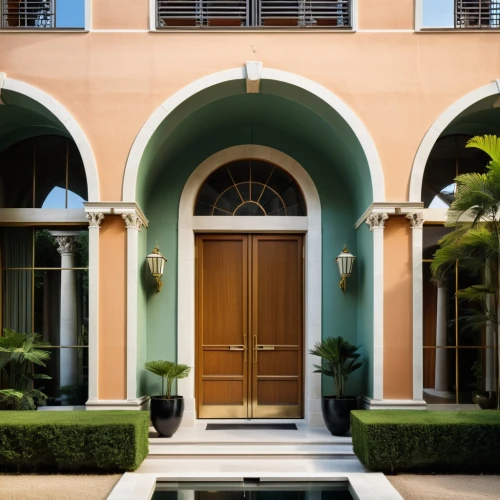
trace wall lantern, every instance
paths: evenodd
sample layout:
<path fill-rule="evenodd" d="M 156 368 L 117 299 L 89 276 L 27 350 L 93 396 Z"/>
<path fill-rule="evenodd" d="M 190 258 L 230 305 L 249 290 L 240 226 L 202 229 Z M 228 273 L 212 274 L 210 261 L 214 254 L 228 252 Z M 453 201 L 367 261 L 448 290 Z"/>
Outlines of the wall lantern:
<path fill-rule="evenodd" d="M 347 278 L 349 278 L 352 272 L 353 267 L 356 257 L 349 252 L 345 244 L 344 247 L 340 255 L 336 259 L 338 266 L 341 280 L 339 285 L 343 292 L 345 291 L 347 282 Z"/>
<path fill-rule="evenodd" d="M 160 253 L 158 243 L 157 243 L 151 254 L 147 255 L 147 259 L 151 273 L 156 280 L 157 286 L 156 294 L 160 292 L 163 284 L 161 278 L 163 274 L 164 266 L 165 262 L 168 260 Z"/>

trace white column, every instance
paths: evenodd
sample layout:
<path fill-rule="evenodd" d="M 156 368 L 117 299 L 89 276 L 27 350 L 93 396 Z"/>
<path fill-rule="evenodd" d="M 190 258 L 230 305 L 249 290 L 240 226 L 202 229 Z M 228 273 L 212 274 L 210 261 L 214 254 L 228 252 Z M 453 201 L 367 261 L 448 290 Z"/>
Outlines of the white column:
<path fill-rule="evenodd" d="M 60 306 L 59 345 L 63 347 L 60 351 L 59 382 L 60 386 L 73 385 L 78 383 L 78 350 L 71 348 L 63 348 L 66 346 L 74 346 L 78 345 L 77 289 L 76 276 L 76 272 L 71 269 L 75 267 L 74 259 L 75 253 L 75 238 L 80 233 L 67 231 L 52 231 L 51 233 L 55 238 L 59 246 L 57 250 L 61 256 L 61 277 Z"/>
<path fill-rule="evenodd" d="M 138 317 L 138 260 L 139 238 L 138 234 L 143 224 L 141 218 L 135 213 L 122 214 L 127 230 L 127 318 L 127 401 L 137 400 L 137 339 Z"/>
<path fill-rule="evenodd" d="M 448 290 L 446 284 L 439 282 L 437 290 L 437 308 L 436 331 L 436 346 L 441 346 L 446 346 L 447 342 L 447 312 Z M 443 348 L 441 350 L 439 347 L 436 349 L 435 372 L 435 390 L 445 392 L 449 390 L 447 356 L 447 350 Z"/>
<path fill-rule="evenodd" d="M 390 217 L 385 213 L 374 212 L 368 216 L 366 222 L 373 233 L 374 285 L 373 294 L 374 298 L 373 327 L 373 400 L 383 400 L 383 360 L 384 305 L 384 222 Z"/>
<path fill-rule="evenodd" d="M 89 347 L 89 371 L 88 375 L 89 387 L 89 401 L 94 401 L 98 399 L 98 370 L 99 304 L 99 237 L 101 222 L 104 218 L 103 212 L 88 212 L 86 216 L 89 222 L 89 287 L 89 295 L 88 299 L 89 305 L 89 310 L 88 314 L 89 320 Z"/>
<path fill-rule="evenodd" d="M 423 226 L 424 220 L 422 212 L 416 212 L 405 215 L 410 221 L 412 232 L 412 276 L 413 298 L 413 400 L 423 401 L 423 273 L 422 269 L 423 247 Z"/>

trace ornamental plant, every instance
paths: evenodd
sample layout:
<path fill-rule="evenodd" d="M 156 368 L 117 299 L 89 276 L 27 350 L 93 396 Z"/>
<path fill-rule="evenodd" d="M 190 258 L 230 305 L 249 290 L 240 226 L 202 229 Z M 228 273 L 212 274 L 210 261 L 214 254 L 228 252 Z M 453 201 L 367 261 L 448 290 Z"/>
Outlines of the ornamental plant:
<path fill-rule="evenodd" d="M 321 365 L 313 365 L 316 369 L 313 373 L 320 373 L 334 379 L 337 399 L 341 399 L 345 396 L 345 392 L 348 379 L 351 374 L 362 366 L 362 361 L 358 361 L 361 355 L 358 351 L 361 346 L 355 346 L 340 336 L 338 337 L 329 337 L 315 344 L 314 348 L 310 350 L 310 354 L 321 358 Z"/>
<path fill-rule="evenodd" d="M 467 311 L 467 315 L 461 318 L 464 328 L 482 329 L 486 326 L 497 327 L 497 364 L 500 359 L 500 277 L 499 269 L 500 255 L 500 139 L 492 135 L 472 137 L 467 143 L 465 147 L 478 149 L 489 155 L 491 160 L 486 167 L 486 173 L 469 173 L 460 175 L 455 178 L 456 186 L 456 195 L 448 211 L 446 226 L 454 229 L 439 241 L 440 248 L 436 252 L 431 267 L 434 276 L 445 275 L 458 263 L 459 269 L 463 270 L 476 279 L 476 284 L 458 291 L 458 298 L 476 306 Z M 500 394 L 500 377 L 498 378 L 497 395 Z M 500 398 L 497 398 L 497 409 L 500 409 Z"/>
<path fill-rule="evenodd" d="M 34 374 L 34 365 L 45 367 L 45 362 L 49 359 L 51 354 L 48 350 L 44 350 L 49 344 L 43 341 L 41 335 L 34 333 L 20 333 L 10 329 L 4 329 L 3 336 L 0 336 L 0 370 L 8 387 L 0 390 L 0 403 L 5 409 L 20 410 L 35 410 L 37 405 L 46 403 L 47 396 L 42 392 L 33 388 L 33 380 L 38 379 L 51 379 L 47 374 Z"/>
<path fill-rule="evenodd" d="M 162 397 L 165 395 L 164 399 L 173 399 L 172 394 L 172 385 L 175 380 L 185 378 L 189 375 L 191 368 L 183 364 L 176 364 L 175 362 L 158 360 L 159 361 L 150 361 L 145 364 L 145 369 L 150 372 L 161 377 L 162 385 Z M 166 390 L 165 392 L 164 383 L 166 380 Z"/>

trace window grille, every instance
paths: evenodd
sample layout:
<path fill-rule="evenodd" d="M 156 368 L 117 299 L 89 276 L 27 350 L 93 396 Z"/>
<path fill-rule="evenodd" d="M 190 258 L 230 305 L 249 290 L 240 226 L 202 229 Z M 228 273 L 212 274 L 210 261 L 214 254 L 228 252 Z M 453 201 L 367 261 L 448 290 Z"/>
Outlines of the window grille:
<path fill-rule="evenodd" d="M 56 24 L 56 4 L 55 0 L 40 1 L 26 0 L 0 0 L 0 27 L 16 29 L 22 28 L 33 29 L 55 28 Z"/>
<path fill-rule="evenodd" d="M 157 28 L 286 28 L 352 28 L 352 19 L 351 0 L 180 0 L 157 0 Z"/>
<path fill-rule="evenodd" d="M 500 28 L 500 0 L 455 0 L 455 28 L 462 28 L 473 29 L 482 28 Z"/>

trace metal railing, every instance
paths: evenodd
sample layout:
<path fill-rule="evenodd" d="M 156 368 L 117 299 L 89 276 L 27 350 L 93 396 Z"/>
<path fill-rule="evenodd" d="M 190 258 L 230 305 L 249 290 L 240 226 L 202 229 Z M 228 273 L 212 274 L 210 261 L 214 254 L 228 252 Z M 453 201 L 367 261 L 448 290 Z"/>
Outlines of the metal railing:
<path fill-rule="evenodd" d="M 476 29 L 489 29 L 500 28 L 500 0 L 455 0 L 455 28 Z"/>
<path fill-rule="evenodd" d="M 3 29 L 37 29 L 56 28 L 56 0 L 39 1 L 29 0 L 0 0 L 0 27 Z"/>
<path fill-rule="evenodd" d="M 352 28 L 352 17 L 351 0 L 178 0 L 156 0 L 156 25 L 158 29 L 169 28 L 179 29 L 190 28 L 335 28 Z"/>

